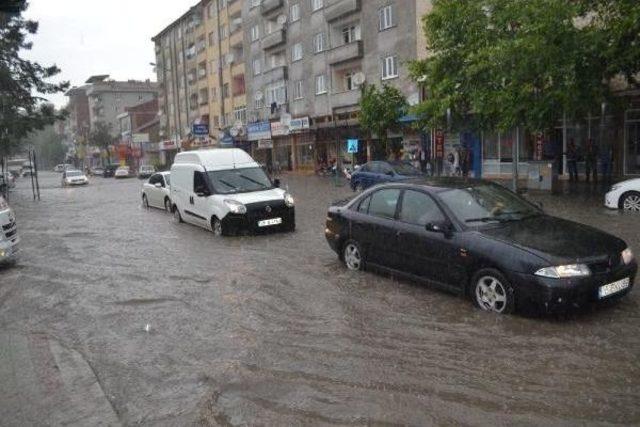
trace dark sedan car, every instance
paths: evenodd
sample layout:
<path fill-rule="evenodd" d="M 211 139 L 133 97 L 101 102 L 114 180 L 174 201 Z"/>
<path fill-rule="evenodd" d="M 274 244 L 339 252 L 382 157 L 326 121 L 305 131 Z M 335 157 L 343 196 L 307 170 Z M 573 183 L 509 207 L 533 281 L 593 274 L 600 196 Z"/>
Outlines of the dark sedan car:
<path fill-rule="evenodd" d="M 540 208 L 501 186 L 486 181 L 449 178 L 442 180 L 422 180 L 376 186 L 351 200 L 337 203 L 329 208 L 325 233 L 328 243 L 350 270 L 359 270 L 368 267 L 401 275 L 470 297 L 480 309 L 501 313 L 511 313 L 517 308 L 533 305 L 550 311 L 556 308 L 612 299 L 625 295 L 632 288 L 637 271 L 637 264 L 631 251 L 621 239 L 588 226 L 546 215 Z"/>
<path fill-rule="evenodd" d="M 355 191 L 362 191 L 374 185 L 387 182 L 396 182 L 418 177 L 422 175 L 420 171 L 407 162 L 397 161 L 388 162 L 386 161 L 373 161 L 365 164 L 351 174 L 351 188 Z"/>
<path fill-rule="evenodd" d="M 110 164 L 106 166 L 105 165 L 102 176 L 105 178 L 113 177 L 115 176 L 115 172 L 120 165 L 118 164 Z"/>

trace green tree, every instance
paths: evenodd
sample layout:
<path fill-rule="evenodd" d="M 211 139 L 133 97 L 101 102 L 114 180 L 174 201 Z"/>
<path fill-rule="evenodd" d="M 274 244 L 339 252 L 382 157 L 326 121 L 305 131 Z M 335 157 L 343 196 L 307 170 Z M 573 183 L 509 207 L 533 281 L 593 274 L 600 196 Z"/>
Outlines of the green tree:
<path fill-rule="evenodd" d="M 401 116 L 405 114 L 408 105 L 406 100 L 402 93 L 394 87 L 384 84 L 381 89 L 374 85 L 363 85 L 361 98 L 359 104 L 360 109 L 359 116 L 360 125 L 365 129 L 369 130 L 377 135 L 379 143 L 379 147 L 374 147 L 375 152 L 384 152 L 388 158 L 394 149 L 388 145 L 388 132 L 399 127 L 399 120 Z"/>
<path fill-rule="evenodd" d="M 449 110 L 454 125 L 465 123 L 480 129 L 507 129 L 519 126 L 532 130 L 543 130 L 554 125 L 565 113 L 581 116 L 590 111 L 599 111 L 601 103 L 611 99 L 611 91 L 606 77 L 612 75 L 605 60 L 605 37 L 595 24 L 589 25 L 586 1 L 531 0 L 524 1 L 504 0 L 434 0 L 432 12 L 422 18 L 430 54 L 426 59 L 414 62 L 409 66 L 412 77 L 426 86 L 428 98 L 416 107 L 416 113 L 432 126 L 443 126 Z"/>
<path fill-rule="evenodd" d="M 97 147 L 102 150 L 106 150 L 108 155 L 109 160 L 111 158 L 110 147 L 115 142 L 116 138 L 113 137 L 111 133 L 111 125 L 104 122 L 97 122 L 92 131 L 90 132 L 88 140 L 89 144 Z"/>
<path fill-rule="evenodd" d="M 58 111 L 41 96 L 63 92 L 68 86 L 68 82 L 50 83 L 46 81 L 61 72 L 55 65 L 46 67 L 20 57 L 21 51 L 31 49 L 32 43 L 27 40 L 28 36 L 37 33 L 38 23 L 23 18 L 22 13 L 27 9 L 27 2 L 23 0 L 9 0 L 0 3 L 0 152 L 7 153 L 14 147 L 31 131 L 43 128 L 66 116 L 64 111 Z"/>
<path fill-rule="evenodd" d="M 63 142 L 63 136 L 58 134 L 51 125 L 40 130 L 30 133 L 23 141 L 23 145 L 27 145 L 33 147 L 37 153 L 38 166 L 41 168 L 49 168 L 65 161 L 67 149 Z"/>

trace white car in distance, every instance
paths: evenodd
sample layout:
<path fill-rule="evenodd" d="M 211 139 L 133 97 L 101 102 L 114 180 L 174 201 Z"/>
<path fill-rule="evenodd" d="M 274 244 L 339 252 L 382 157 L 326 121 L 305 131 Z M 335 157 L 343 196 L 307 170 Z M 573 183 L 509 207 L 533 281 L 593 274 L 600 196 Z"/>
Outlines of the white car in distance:
<path fill-rule="evenodd" d="M 129 166 L 121 166 L 116 169 L 114 176 L 116 179 L 123 178 L 129 178 L 131 175 Z"/>
<path fill-rule="evenodd" d="M 145 208 L 153 207 L 166 210 L 167 212 L 171 212 L 170 183 L 170 172 L 160 172 L 152 175 L 147 182 L 144 183 L 142 187 L 142 203 Z"/>
<path fill-rule="evenodd" d="M 609 191 L 605 195 L 605 206 L 614 209 L 622 209 L 634 212 L 640 212 L 640 178 L 636 178 L 614 184 Z"/>
<path fill-rule="evenodd" d="M 87 185 L 89 181 L 85 174 L 78 170 L 66 170 L 62 176 L 62 187 L 68 186 L 83 185 Z"/>

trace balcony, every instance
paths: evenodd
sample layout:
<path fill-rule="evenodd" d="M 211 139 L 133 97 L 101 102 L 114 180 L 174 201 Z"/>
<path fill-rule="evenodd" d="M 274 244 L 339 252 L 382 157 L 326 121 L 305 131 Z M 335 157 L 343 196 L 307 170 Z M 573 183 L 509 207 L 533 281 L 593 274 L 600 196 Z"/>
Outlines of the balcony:
<path fill-rule="evenodd" d="M 278 46 L 282 44 L 286 41 L 286 34 L 284 29 L 280 29 L 273 32 L 269 34 L 262 39 L 262 48 L 265 50 Z"/>
<path fill-rule="evenodd" d="M 266 84 L 273 83 L 279 81 L 287 80 L 288 76 L 288 71 L 287 66 L 281 66 L 275 67 L 270 69 L 263 72 L 263 83 Z"/>
<path fill-rule="evenodd" d="M 361 8 L 361 0 L 338 0 L 326 7 L 324 12 L 325 18 L 327 22 L 331 22 L 342 17 L 355 12 L 359 11 Z"/>
<path fill-rule="evenodd" d="M 277 9 L 278 8 L 283 6 L 283 0 L 263 0 L 260 7 L 261 9 L 261 14 L 265 15 Z"/>
<path fill-rule="evenodd" d="M 358 104 L 360 99 L 360 94 L 361 94 L 359 90 L 350 90 L 331 94 L 331 104 L 333 109 L 354 106 Z"/>
<path fill-rule="evenodd" d="M 362 41 L 358 41 L 347 44 L 331 49 L 328 53 L 328 61 L 330 65 L 334 65 L 354 59 L 362 58 L 363 54 L 363 46 Z"/>
<path fill-rule="evenodd" d="M 244 35 L 242 31 L 237 31 L 233 33 L 232 33 L 229 39 L 229 43 L 232 48 L 235 47 L 241 47 L 243 43 L 244 39 Z"/>

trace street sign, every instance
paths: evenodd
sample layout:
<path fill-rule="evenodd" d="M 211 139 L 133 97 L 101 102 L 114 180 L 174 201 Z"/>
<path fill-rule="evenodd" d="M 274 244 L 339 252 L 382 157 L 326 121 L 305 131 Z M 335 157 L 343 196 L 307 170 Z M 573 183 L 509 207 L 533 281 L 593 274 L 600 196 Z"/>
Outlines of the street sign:
<path fill-rule="evenodd" d="M 192 131 L 193 135 L 198 136 L 207 136 L 209 133 L 209 125 L 207 124 L 193 124 L 192 127 Z"/>
<path fill-rule="evenodd" d="M 358 153 L 358 146 L 359 140 L 357 139 L 348 139 L 347 142 L 347 149 L 348 153 L 353 154 Z"/>

